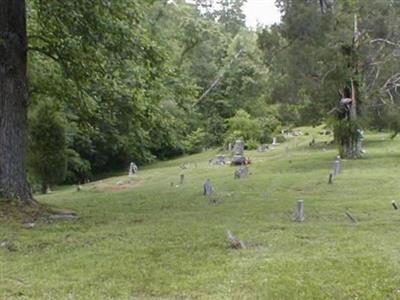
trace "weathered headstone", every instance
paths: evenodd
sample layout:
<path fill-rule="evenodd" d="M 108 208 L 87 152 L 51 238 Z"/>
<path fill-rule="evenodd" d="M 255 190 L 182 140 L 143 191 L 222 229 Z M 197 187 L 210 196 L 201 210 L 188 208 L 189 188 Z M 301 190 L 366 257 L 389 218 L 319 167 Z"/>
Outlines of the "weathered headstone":
<path fill-rule="evenodd" d="M 273 140 L 272 145 L 277 145 L 277 142 L 276 137 L 273 137 Z"/>
<path fill-rule="evenodd" d="M 303 222 L 305 218 L 304 213 L 304 201 L 302 200 L 298 200 L 297 203 L 295 217 L 295 221 L 299 222 Z"/>
<path fill-rule="evenodd" d="M 350 219 L 352 223 L 356 224 L 357 222 L 356 218 L 348 211 L 345 211 L 345 215 Z"/>
<path fill-rule="evenodd" d="M 214 191 L 212 184 L 210 179 L 207 179 L 203 186 L 203 195 L 206 196 L 211 196 L 211 195 Z"/>
<path fill-rule="evenodd" d="M 398 208 L 398 207 L 394 200 L 393 199 L 392 204 L 393 207 L 396 211 Z"/>
<path fill-rule="evenodd" d="M 340 156 L 337 156 L 334 163 L 333 168 L 333 176 L 334 178 L 339 175 L 339 174 L 341 170 L 341 160 Z"/>
<path fill-rule="evenodd" d="M 170 182 L 170 186 L 173 187 L 174 187 L 174 182 Z"/>
<path fill-rule="evenodd" d="M 245 243 L 234 236 L 231 231 L 228 230 L 227 233 L 227 237 L 230 243 L 231 248 L 238 249 L 246 249 L 246 247 Z"/>
<path fill-rule="evenodd" d="M 239 168 L 240 169 L 235 170 L 234 175 L 234 179 L 238 179 L 243 178 L 248 176 L 249 172 L 248 166 L 244 165 Z"/>
<path fill-rule="evenodd" d="M 185 175 L 183 174 L 181 174 L 180 177 L 180 184 L 182 185 L 184 182 Z"/>
<path fill-rule="evenodd" d="M 269 148 L 267 144 L 262 144 L 262 145 L 258 147 L 257 151 L 260 152 L 266 152 Z"/>
<path fill-rule="evenodd" d="M 243 155 L 244 151 L 245 144 L 244 143 L 242 140 L 236 140 L 234 145 L 233 147 L 233 151 L 235 155 Z"/>
<path fill-rule="evenodd" d="M 137 173 L 138 169 L 137 165 L 133 162 L 130 163 L 129 171 L 128 175 L 131 176 L 132 176 Z"/>

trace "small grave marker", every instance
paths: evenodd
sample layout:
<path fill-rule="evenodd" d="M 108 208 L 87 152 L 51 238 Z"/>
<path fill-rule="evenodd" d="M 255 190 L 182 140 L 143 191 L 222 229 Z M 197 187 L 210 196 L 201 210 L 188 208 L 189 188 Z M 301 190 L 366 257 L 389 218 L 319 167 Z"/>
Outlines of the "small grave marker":
<path fill-rule="evenodd" d="M 333 175 L 334 179 L 338 174 L 339 176 L 339 174 L 341 170 L 341 161 L 340 156 L 337 156 L 334 163 L 333 170 Z"/>
<path fill-rule="evenodd" d="M 356 218 L 348 211 L 345 211 L 345 215 L 350 219 L 352 223 L 356 224 L 357 222 Z"/>
<path fill-rule="evenodd" d="M 297 203 L 296 210 L 295 221 L 299 222 L 303 222 L 305 218 L 304 213 L 304 200 L 298 200 Z"/>
<path fill-rule="evenodd" d="M 186 175 L 182 174 L 180 176 L 180 184 L 182 185 L 184 182 L 185 176 Z"/>
<path fill-rule="evenodd" d="M 214 191 L 212 184 L 210 179 L 207 179 L 203 186 L 203 191 L 204 189 L 203 194 L 205 196 L 211 196 L 211 195 Z"/>
<path fill-rule="evenodd" d="M 331 172 L 330 171 L 328 183 L 331 184 L 333 183 L 333 173 Z"/>
<path fill-rule="evenodd" d="M 231 231 L 228 230 L 227 233 L 227 237 L 230 243 L 231 248 L 238 249 L 246 249 L 246 246 L 243 241 L 240 240 L 233 235 Z"/>
<path fill-rule="evenodd" d="M 398 208 L 398 207 L 394 200 L 391 202 L 394 209 L 397 210 Z"/>
<path fill-rule="evenodd" d="M 234 175 L 234 179 L 238 179 L 243 178 L 248 176 L 249 172 L 249 170 L 247 166 L 245 165 L 246 166 L 241 166 L 239 169 L 235 170 Z"/>

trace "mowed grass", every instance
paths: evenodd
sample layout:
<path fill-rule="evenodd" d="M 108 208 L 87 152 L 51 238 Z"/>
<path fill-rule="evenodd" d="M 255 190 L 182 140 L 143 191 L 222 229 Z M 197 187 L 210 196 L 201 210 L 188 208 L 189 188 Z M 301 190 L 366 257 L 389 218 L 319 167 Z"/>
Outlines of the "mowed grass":
<path fill-rule="evenodd" d="M 343 161 L 343 170 L 332 185 L 327 184 L 328 175 L 338 150 L 331 146 L 308 147 L 311 136 L 294 137 L 268 153 L 246 152 L 253 160 L 250 177 L 233 181 L 234 167 L 209 166 L 208 160 L 218 152 L 211 151 L 197 155 L 155 164 L 141 170 L 130 188 L 119 190 L 117 181 L 128 181 L 128 176 L 116 177 L 84 186 L 80 193 L 72 187 L 60 189 L 52 194 L 38 197 L 41 203 L 75 210 L 80 218 L 72 221 L 56 221 L 50 224 L 39 220 L 33 229 L 23 229 L 20 221 L 1 216 L 0 244 L 5 241 L 13 246 L 11 251 L 6 247 L 0 247 L 0 298 L 9 299 L 400 299 L 400 212 L 391 207 L 391 200 L 397 200 L 400 206 L 400 140 L 389 140 L 389 134 L 369 133 L 365 145 L 366 153 L 363 159 L 355 161 Z M 217 204 L 212 206 L 202 194 L 202 183 L 209 177 L 214 185 Z M 227 229 L 251 246 L 244 250 L 230 249 L 226 236 Z M 304 199 L 306 219 L 302 224 L 293 221 L 294 208 L 298 199 Z M 303 128 L 303 132 L 311 132 L 318 142 L 331 139 L 317 134 L 317 129 Z M 353 225 L 344 214 L 348 209 L 359 221 Z M 177 187 L 182 171 L 185 175 L 185 183 Z M 184 162 L 192 163 L 188 169 L 182 170 L 179 166 Z"/>

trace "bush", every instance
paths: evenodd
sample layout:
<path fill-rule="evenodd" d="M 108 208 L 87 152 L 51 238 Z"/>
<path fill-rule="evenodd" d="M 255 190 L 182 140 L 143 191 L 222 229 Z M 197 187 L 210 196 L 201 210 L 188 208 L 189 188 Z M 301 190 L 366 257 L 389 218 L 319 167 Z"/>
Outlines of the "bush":
<path fill-rule="evenodd" d="M 228 129 L 225 135 L 225 143 L 234 143 L 238 139 L 242 139 L 246 142 L 250 140 L 259 140 L 261 135 L 261 126 L 259 120 L 255 119 L 251 119 L 250 115 L 244 110 L 240 109 L 236 113 L 234 117 L 228 119 Z"/>
<path fill-rule="evenodd" d="M 247 141 L 246 144 L 246 149 L 250 150 L 254 150 L 258 148 L 259 144 L 259 142 L 253 139 L 251 139 Z"/>
<path fill-rule="evenodd" d="M 206 134 L 203 129 L 199 128 L 198 129 L 192 132 L 183 143 L 185 151 L 190 154 L 198 153 L 202 151 L 204 147 Z"/>
<path fill-rule="evenodd" d="M 54 105 L 47 101 L 40 103 L 30 119 L 29 142 L 29 151 L 28 160 L 30 168 L 34 175 L 40 182 L 42 186 L 42 192 L 45 193 L 51 184 L 61 182 L 64 178 L 66 171 L 66 144 L 65 127 Z"/>

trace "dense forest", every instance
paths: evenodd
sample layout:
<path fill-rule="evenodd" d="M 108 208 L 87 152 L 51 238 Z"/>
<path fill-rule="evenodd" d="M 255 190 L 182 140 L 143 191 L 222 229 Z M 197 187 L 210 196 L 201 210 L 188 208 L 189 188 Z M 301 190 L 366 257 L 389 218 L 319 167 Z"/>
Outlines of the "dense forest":
<path fill-rule="evenodd" d="M 199 152 L 210 147 L 222 147 L 242 137 L 250 149 L 269 142 L 282 130 L 292 126 L 326 124 L 333 129 L 342 156 L 357 158 L 361 156 L 356 137 L 360 130 L 369 128 L 393 130 L 394 134 L 400 129 L 398 87 L 400 83 L 399 64 L 400 49 L 399 24 L 400 3 L 396 1 L 354 0 L 276 0 L 282 16 L 281 23 L 252 29 L 246 28 L 243 7 L 245 0 L 147 1 L 142 0 L 100 1 L 84 1 L 32 0 L 27 3 L 29 114 L 28 170 L 31 183 L 42 183 L 44 191 L 47 185 L 60 182 L 77 183 L 102 173 L 127 168 L 131 160 L 141 165 L 155 160 Z"/>

